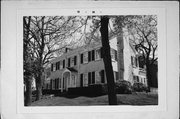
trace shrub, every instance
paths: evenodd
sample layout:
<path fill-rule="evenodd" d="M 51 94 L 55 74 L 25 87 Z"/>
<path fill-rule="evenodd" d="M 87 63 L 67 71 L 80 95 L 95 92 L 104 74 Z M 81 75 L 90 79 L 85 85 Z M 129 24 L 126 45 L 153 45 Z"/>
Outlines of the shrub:
<path fill-rule="evenodd" d="M 132 93 L 132 89 L 131 84 L 129 81 L 122 80 L 124 81 L 119 80 L 115 83 L 116 87 L 116 93 L 121 94 L 131 94 Z"/>
<path fill-rule="evenodd" d="M 146 91 L 149 89 L 142 83 L 134 83 L 133 86 L 133 91 L 141 92 Z"/>

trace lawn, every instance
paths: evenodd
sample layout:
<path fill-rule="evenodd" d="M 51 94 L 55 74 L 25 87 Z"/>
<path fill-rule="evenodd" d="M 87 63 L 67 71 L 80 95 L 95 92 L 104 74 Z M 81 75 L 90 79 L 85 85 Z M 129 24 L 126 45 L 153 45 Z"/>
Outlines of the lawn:
<path fill-rule="evenodd" d="M 38 101 L 33 102 L 31 106 L 78 106 L 99 105 L 108 105 L 108 96 L 106 95 L 95 97 L 76 96 L 71 96 L 73 95 L 69 96 L 56 96 L 48 98 L 44 98 Z M 136 93 L 138 94 L 117 94 L 118 105 L 157 105 L 158 103 L 158 95 L 156 94 Z"/>

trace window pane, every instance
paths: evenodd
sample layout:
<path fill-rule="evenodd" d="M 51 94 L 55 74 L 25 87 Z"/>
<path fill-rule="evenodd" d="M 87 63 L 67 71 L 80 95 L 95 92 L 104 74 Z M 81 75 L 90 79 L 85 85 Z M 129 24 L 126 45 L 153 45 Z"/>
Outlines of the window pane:
<path fill-rule="evenodd" d="M 84 55 L 84 63 L 88 63 L 88 52 L 85 52 Z"/>
<path fill-rule="evenodd" d="M 63 63 L 64 62 L 60 61 L 60 69 L 63 69 Z"/>
<path fill-rule="evenodd" d="M 100 49 L 97 49 L 95 52 L 95 60 L 99 60 L 101 56 L 99 55 L 101 54 Z"/>
<path fill-rule="evenodd" d="M 84 75 L 84 86 L 87 86 L 88 84 L 88 74 L 86 72 Z"/>
<path fill-rule="evenodd" d="M 101 78 L 100 80 L 101 77 L 100 76 L 101 72 L 97 71 L 95 73 L 95 80 L 96 84 L 101 83 Z"/>
<path fill-rule="evenodd" d="M 71 67 L 75 66 L 74 65 L 74 57 L 71 57 Z"/>

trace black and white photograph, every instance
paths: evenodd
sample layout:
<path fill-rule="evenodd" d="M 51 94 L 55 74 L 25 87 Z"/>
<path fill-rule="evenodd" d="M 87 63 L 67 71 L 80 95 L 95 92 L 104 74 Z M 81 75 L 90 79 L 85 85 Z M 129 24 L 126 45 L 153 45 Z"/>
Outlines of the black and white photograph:
<path fill-rule="evenodd" d="M 1 87 L 0 92 L 1 98 L 0 102 L 1 106 L 0 111 L 3 119 L 68 119 L 131 119 L 175 119 L 179 118 L 179 3 L 170 1 L 163 2 L 141 1 L 73 1 L 25 1 L 7 2 L 2 2 L 1 40 L 2 38 L 1 47 Z"/>
<path fill-rule="evenodd" d="M 158 105 L 158 54 L 157 19 L 157 15 L 131 15 L 109 16 L 103 15 L 105 16 L 23 16 L 23 60 L 24 82 L 24 106 L 75 106 L 104 105 Z"/>

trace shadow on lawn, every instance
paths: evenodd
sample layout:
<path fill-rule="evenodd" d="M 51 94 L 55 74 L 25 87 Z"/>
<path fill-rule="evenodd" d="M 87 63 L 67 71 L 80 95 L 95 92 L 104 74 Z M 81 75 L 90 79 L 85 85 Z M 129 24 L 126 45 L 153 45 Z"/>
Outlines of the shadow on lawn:
<path fill-rule="evenodd" d="M 71 94 L 65 93 L 63 94 L 57 94 L 54 96 L 59 97 L 63 97 L 71 99 L 81 97 L 81 96 L 93 98 L 93 97 L 97 97 L 102 96 L 107 94 L 92 95 L 94 94 L 89 95 L 85 95 Z"/>

